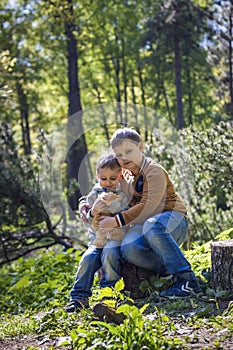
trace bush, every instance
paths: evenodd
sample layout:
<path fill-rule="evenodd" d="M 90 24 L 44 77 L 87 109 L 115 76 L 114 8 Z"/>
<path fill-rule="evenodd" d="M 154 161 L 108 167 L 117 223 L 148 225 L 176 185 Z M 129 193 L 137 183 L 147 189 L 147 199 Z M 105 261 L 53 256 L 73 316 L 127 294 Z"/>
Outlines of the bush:
<path fill-rule="evenodd" d="M 61 243 L 67 247 L 70 247 L 64 232 L 59 232 L 58 225 L 52 225 L 50 218 L 44 208 L 40 198 L 40 194 L 38 182 L 36 178 L 36 172 L 37 162 L 33 162 L 29 157 L 22 157 L 19 153 L 19 149 L 14 141 L 14 135 L 8 124 L 2 124 L 0 127 L 0 167 L 1 171 L 0 184 L 0 195 L 1 199 L 0 206 L 0 265 L 6 262 L 12 261 L 36 249 L 43 247 L 48 247 L 57 243 Z"/>
<path fill-rule="evenodd" d="M 233 126 L 232 122 L 226 123 L 223 122 L 204 131 L 198 130 L 192 127 L 182 130 L 179 135 L 179 140 L 174 144 L 169 144 L 167 140 L 160 137 L 156 137 L 151 147 L 151 156 L 164 166 L 168 170 L 176 185 L 178 191 L 188 204 L 189 230 L 189 241 L 187 244 L 189 247 L 191 241 L 205 242 L 215 237 L 218 233 L 233 225 L 233 162 Z M 156 147 L 152 147 L 154 143 Z"/>

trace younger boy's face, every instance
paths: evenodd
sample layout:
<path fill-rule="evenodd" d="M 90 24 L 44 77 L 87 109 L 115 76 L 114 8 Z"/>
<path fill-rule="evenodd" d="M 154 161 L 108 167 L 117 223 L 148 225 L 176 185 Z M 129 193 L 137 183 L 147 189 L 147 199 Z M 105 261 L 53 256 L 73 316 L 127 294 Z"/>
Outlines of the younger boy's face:
<path fill-rule="evenodd" d="M 120 181 L 122 177 L 121 172 L 121 168 L 114 169 L 106 168 L 100 168 L 97 174 L 99 180 L 100 186 L 105 188 L 108 190 L 115 190 Z"/>
<path fill-rule="evenodd" d="M 140 167 L 142 160 L 142 153 L 143 145 L 140 141 L 140 144 L 130 140 L 126 140 L 120 145 L 113 148 L 114 152 L 121 167 L 125 169 L 132 170 L 132 171 Z"/>

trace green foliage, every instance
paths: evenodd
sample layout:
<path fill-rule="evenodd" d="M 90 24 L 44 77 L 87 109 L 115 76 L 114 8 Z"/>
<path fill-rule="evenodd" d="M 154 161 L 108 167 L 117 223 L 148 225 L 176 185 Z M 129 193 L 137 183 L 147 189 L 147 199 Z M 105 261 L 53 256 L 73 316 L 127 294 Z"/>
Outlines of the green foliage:
<path fill-rule="evenodd" d="M 193 172 L 191 198 L 189 205 L 190 241 L 207 242 L 200 246 L 194 244 L 191 250 L 185 252 L 201 282 L 210 287 L 210 239 L 232 238 L 232 229 L 216 237 L 217 233 L 233 225 L 232 168 L 232 123 L 222 123 L 200 131 L 211 123 L 229 119 L 232 115 L 232 103 L 226 82 L 232 78 L 230 74 L 228 45 L 232 45 L 232 39 L 225 34 L 229 32 L 228 15 L 232 9 L 231 1 L 224 2 L 224 11 L 217 9 L 223 3 L 205 0 L 185 1 L 127 2 L 101 1 L 74 2 L 72 18 L 68 17 L 71 1 L 60 1 L 59 6 L 55 2 L 15 1 L 13 6 L 5 0 L 1 4 L 1 56 L 0 109 L 2 118 L 11 122 L 11 127 L 17 126 L 18 135 L 25 136 L 25 120 L 18 118 L 28 111 L 29 129 L 33 145 L 36 137 L 35 130 L 42 127 L 46 130 L 59 124 L 67 118 L 68 103 L 67 99 L 68 83 L 64 25 L 72 19 L 74 26 L 73 33 L 77 39 L 80 86 L 82 101 L 85 107 L 107 101 L 124 101 L 151 107 L 159 114 L 167 116 L 172 125 L 176 123 L 176 94 L 174 80 L 174 55 L 173 44 L 174 24 L 179 24 L 178 34 L 181 62 L 183 109 L 186 123 L 197 127 L 184 130 L 181 135 L 189 154 Z M 184 345 L 176 339 L 174 325 L 167 316 L 177 312 L 184 314 L 187 309 L 188 321 L 196 327 L 208 326 L 220 331 L 227 329 L 232 330 L 232 310 L 228 309 L 228 314 L 206 319 L 211 306 L 193 301 L 160 304 L 157 291 L 170 281 L 153 278 L 140 287 L 148 292 L 150 306 L 145 310 L 132 305 L 123 305 L 118 309 L 127 316 L 122 327 L 104 323 L 92 323 L 91 310 L 69 317 L 59 308 L 66 302 L 79 257 L 70 252 L 56 254 L 51 251 L 42 251 L 42 255 L 19 260 L 1 269 L 0 282 L 1 337 L 32 333 L 57 337 L 68 336 L 73 348 L 120 349 L 182 349 Z M 9 126 L 1 129 L 0 168 L 0 199 L 0 262 L 11 261 L 35 248 L 56 243 L 59 239 L 50 220 L 41 203 L 36 179 L 35 164 L 30 160 L 20 156 L 19 141 L 14 141 Z M 111 290 L 101 291 L 100 298 L 107 298 L 108 303 L 116 308 L 119 303 L 127 299 L 122 292 L 122 280 Z M 161 147 L 154 158 L 162 162 L 176 181 L 180 174 L 162 142 Z M 127 115 L 129 122 L 148 128 L 148 114 L 138 115 L 137 106 L 131 116 Z M 104 124 L 109 116 L 103 107 L 103 113 L 88 117 L 84 114 L 84 124 L 88 126 L 95 122 Z M 20 95 L 17 91 L 17 84 L 22 87 L 25 105 L 20 102 Z M 123 119 L 119 110 L 119 115 L 114 115 L 111 127 Z M 153 320 L 144 316 L 149 308 L 155 314 Z M 43 309 L 44 314 L 31 317 L 27 315 Z M 11 317 L 3 312 L 24 314 Z M 213 346 L 218 349 L 221 345 L 217 339 Z M 103 130 L 99 138 L 107 136 L 107 130 Z M 181 171 L 185 173 L 185 162 L 181 162 Z M 90 132 L 89 143 L 94 138 Z"/>
<path fill-rule="evenodd" d="M 206 282 L 210 282 L 211 256 L 211 250 L 210 245 L 212 241 L 212 240 L 200 245 L 194 242 L 192 245 L 192 249 L 185 251 L 185 254 L 187 258 L 191 263 L 192 266 L 195 271 L 196 275 L 202 279 Z M 214 241 L 223 240 L 233 239 L 233 228 L 231 228 L 218 234 L 214 239 Z"/>
<path fill-rule="evenodd" d="M 33 164 L 25 157 L 21 157 L 19 153 L 19 148 L 15 142 L 14 138 L 14 134 L 8 124 L 0 124 L 0 140 L 1 144 L 0 159 L 1 176 L 0 183 L 1 205 L 0 209 L 0 225 L 4 224 L 15 228 L 20 227 L 29 227 L 41 222 L 46 217 L 42 207 L 40 205 L 40 200 L 38 188 L 36 188 L 36 183 L 33 171 Z"/>
<path fill-rule="evenodd" d="M 92 347 L 96 349 L 136 349 L 160 349 L 164 347 L 168 349 L 180 349 L 184 348 L 182 342 L 176 338 L 167 337 L 166 334 L 175 327 L 171 321 L 168 327 L 169 318 L 158 311 L 156 318 L 156 323 L 148 322 L 144 315 L 144 314 L 149 304 L 144 304 L 141 308 L 129 303 L 129 298 L 126 303 L 122 304 L 116 308 L 116 313 L 120 313 L 127 316 L 121 325 L 115 325 L 101 321 L 92 321 L 88 327 L 78 327 L 70 333 L 74 349 L 87 349 L 88 347 Z M 100 294 L 101 298 L 112 298 L 116 301 L 121 302 L 126 298 L 121 292 L 125 286 L 122 279 L 118 281 L 113 289 L 105 288 Z M 104 303 L 109 304 L 109 300 L 104 299 Z"/>
<path fill-rule="evenodd" d="M 0 319 L 0 339 L 5 337 L 5 336 L 13 338 L 19 335 L 24 335 L 31 334 L 37 332 L 39 325 L 39 321 L 34 318 L 29 316 L 27 312 L 25 314 L 17 315 L 8 314 L 4 315 L 4 313 Z M 3 322 L 1 321 L 4 320 Z"/>
<path fill-rule="evenodd" d="M 233 226 L 233 184 L 232 180 L 233 166 L 232 156 L 233 152 L 233 127 L 232 123 L 223 122 L 201 132 L 196 128 L 192 127 L 182 130 L 179 134 L 179 139 L 169 143 L 166 139 L 156 135 L 153 141 L 155 148 L 152 144 L 152 157 L 164 166 L 169 172 L 181 197 L 185 200 L 188 208 L 189 232 L 189 238 L 185 245 L 190 246 L 192 242 L 197 241 L 202 243 L 214 238 L 220 232 L 226 228 Z"/>
<path fill-rule="evenodd" d="M 74 36 L 77 40 L 78 50 L 79 82 L 82 99 L 82 104 L 85 108 L 103 102 L 123 101 L 154 108 L 159 115 L 166 116 L 174 126 L 176 122 L 176 91 L 174 75 L 175 66 L 174 37 L 174 26 L 177 29 L 181 62 L 183 108 L 186 124 L 192 123 L 198 127 L 209 125 L 213 120 L 217 122 L 231 117 L 230 102 L 230 94 L 225 80 L 230 78 L 228 65 L 229 60 L 227 52 L 229 25 L 227 18 L 213 1 L 179 1 L 178 6 L 176 1 L 167 2 L 162 0 L 152 2 L 138 1 L 119 2 L 98 0 L 80 3 L 64 0 L 59 3 L 43 1 L 23 1 L 19 0 L 14 2 L 14 6 L 1 4 L 1 52 L 9 51 L 7 55 L 11 64 L 3 65 L 1 88 L 3 96 L 0 102 L 0 109 L 5 119 L 18 123 L 20 103 L 18 99 L 15 83 L 18 78 L 27 98 L 29 110 L 29 125 L 33 134 L 35 128 L 42 127 L 46 130 L 53 128 L 66 119 L 68 106 L 68 88 L 66 40 L 65 25 L 72 23 Z M 225 9 L 230 14 L 230 2 L 228 0 Z M 89 125 L 93 120 L 84 120 L 84 124 Z M 69 10 L 73 3 L 72 16 Z M 147 121 L 143 121 L 146 128 Z M 13 72 L 7 71 L 13 68 Z M 136 112 L 135 121 L 138 117 Z"/>
<path fill-rule="evenodd" d="M 133 300 L 128 297 L 124 294 L 122 292 L 124 288 L 124 282 L 122 278 L 121 279 L 117 281 L 114 287 L 115 288 L 106 287 L 100 290 L 99 294 L 93 299 L 96 301 L 102 301 L 107 305 L 116 309 L 119 304 L 119 303 L 126 302 L 132 302 Z"/>
<path fill-rule="evenodd" d="M 157 291 L 169 282 L 169 278 L 161 280 L 153 278 L 149 281 L 150 296 L 142 300 L 135 301 L 127 296 L 124 291 L 124 283 L 122 279 L 117 282 L 114 288 L 106 288 L 99 290 L 99 284 L 94 284 L 93 296 L 90 301 L 91 306 L 100 300 L 115 309 L 117 313 L 125 314 L 125 319 L 121 325 L 95 320 L 91 309 L 83 310 L 78 314 L 68 314 L 61 308 L 68 300 L 70 289 L 73 282 L 77 264 L 81 255 L 71 250 L 61 253 L 49 250 L 25 259 L 20 259 L 9 266 L 4 266 L 0 271 L 1 300 L 0 305 L 1 314 L 0 319 L 0 339 L 31 334 L 37 335 L 40 340 L 46 339 L 56 339 L 60 347 L 70 346 L 74 349 L 86 349 L 90 348 L 100 349 L 131 350 L 148 349 L 152 350 L 167 349 L 185 349 L 193 342 L 193 338 L 188 336 L 181 338 L 179 333 L 181 329 L 192 328 L 193 332 L 203 329 L 222 332 L 226 329 L 232 333 L 232 304 L 220 315 L 214 316 L 213 310 L 219 303 L 207 295 L 202 298 L 191 298 L 187 300 L 164 301 L 159 298 Z M 204 278 L 202 272 L 210 267 L 210 241 L 201 246 L 195 245 L 190 250 L 185 252 L 192 265 L 200 281 L 208 287 L 212 287 L 209 279 Z M 233 228 L 216 235 L 216 239 L 233 239 Z M 219 339 L 219 346 L 224 338 Z"/>
<path fill-rule="evenodd" d="M 21 258 L 10 267 L 8 268 L 2 268 L 0 278 L 0 288 L 1 294 L 5 296 L 0 301 L 0 306 L 1 312 L 9 312 L 14 313 L 23 312 L 27 310 L 39 310 L 56 307 L 63 305 L 68 301 L 69 290 L 73 281 L 76 267 L 80 257 L 80 252 L 72 253 L 72 249 L 55 255 L 53 251 L 44 252 L 36 254 L 35 257 L 25 259 Z"/>
<path fill-rule="evenodd" d="M 186 129 L 183 133 L 189 148 L 190 160 L 193 170 L 193 186 L 192 197 L 190 203 L 190 227 L 191 239 L 205 241 L 212 239 L 220 232 L 226 228 L 233 226 L 233 184 L 232 180 L 233 166 L 232 156 L 233 150 L 233 127 L 232 123 L 221 123 L 204 131 L 199 132 L 195 129 Z"/>
<path fill-rule="evenodd" d="M 52 225 L 51 221 L 42 203 L 37 176 L 38 169 L 38 160 L 20 155 L 19 148 L 15 141 L 14 134 L 9 125 L 2 123 L 0 126 L 0 168 L 1 172 L 0 183 L 0 194 L 1 198 L 0 209 L 0 265 L 7 262 L 12 261 L 36 249 L 53 245 L 60 242 L 67 247 L 71 246 L 65 239 L 65 234 L 60 232 L 56 224 Z"/>

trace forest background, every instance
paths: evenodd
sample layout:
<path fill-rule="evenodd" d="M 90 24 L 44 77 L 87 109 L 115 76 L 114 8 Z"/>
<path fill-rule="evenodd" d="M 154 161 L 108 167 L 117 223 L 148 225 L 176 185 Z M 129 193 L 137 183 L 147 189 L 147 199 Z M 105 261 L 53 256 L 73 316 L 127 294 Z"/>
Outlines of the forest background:
<path fill-rule="evenodd" d="M 26 0 L 2 0 L 0 6 L 1 27 L 0 54 L 1 69 L 0 74 L 1 147 L 0 152 L 0 262 L 2 266 L 36 250 L 61 244 L 67 249 L 74 246 L 85 248 L 87 243 L 86 233 L 78 217 L 74 215 L 79 197 L 90 189 L 95 180 L 95 162 L 103 147 L 107 147 L 112 133 L 117 127 L 127 125 L 136 128 L 140 133 L 145 144 L 145 153 L 161 163 L 171 174 L 179 191 L 188 200 L 190 229 L 189 238 L 184 248 L 191 248 L 194 242 L 200 245 L 214 239 L 220 232 L 233 227 L 233 196 L 232 191 L 233 155 L 233 6 L 232 1 L 210 0 L 124 1 Z"/>
<path fill-rule="evenodd" d="M 72 210 L 68 209 L 70 218 L 77 207 L 78 198 L 90 189 L 95 179 L 95 162 L 102 148 L 107 146 L 112 133 L 118 126 L 127 125 L 135 127 L 141 134 L 146 146 L 144 151 L 160 162 L 171 172 L 179 190 L 188 193 L 190 224 L 190 240 L 203 242 L 213 238 L 222 230 L 232 227 L 232 120 L 233 116 L 232 1 L 87 1 L 79 2 L 66 0 L 60 1 L 2 1 L 1 6 L 1 84 L 0 97 L 1 123 L 1 203 L 0 220 L 2 261 L 9 261 L 41 245 L 53 244 L 59 241 L 68 246 L 66 234 L 67 207 L 58 192 L 63 191 Z M 60 151 L 64 157 L 61 167 L 63 188 L 58 188 L 58 179 L 51 181 L 54 176 L 53 159 Z M 57 131 L 61 142 L 68 144 L 66 153 L 50 140 Z M 43 164 L 42 181 L 51 183 L 42 190 L 37 176 L 42 168 L 41 160 L 46 152 L 47 159 Z M 43 190 L 53 198 L 53 206 L 58 208 L 51 214 L 46 205 L 52 198 L 41 198 Z M 169 154 L 174 142 L 176 154 Z M 50 178 L 43 178 L 45 168 Z M 86 170 L 78 177 L 81 167 Z M 63 223 L 58 219 L 61 215 Z"/>

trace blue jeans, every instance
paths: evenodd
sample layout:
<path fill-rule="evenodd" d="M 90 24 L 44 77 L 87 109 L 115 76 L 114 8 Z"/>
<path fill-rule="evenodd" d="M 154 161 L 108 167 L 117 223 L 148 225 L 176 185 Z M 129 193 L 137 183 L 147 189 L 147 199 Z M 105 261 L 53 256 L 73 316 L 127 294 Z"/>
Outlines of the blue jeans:
<path fill-rule="evenodd" d="M 101 287 L 114 286 L 117 281 L 120 277 L 120 252 L 119 241 L 108 241 L 104 248 L 96 248 L 93 244 L 89 247 L 82 257 L 77 271 L 76 278 L 75 282 L 70 293 L 71 298 L 72 300 L 79 299 L 85 299 L 89 298 L 92 294 L 91 290 L 93 283 L 95 274 L 100 268 L 102 265 L 103 277 L 100 282 Z"/>
<path fill-rule="evenodd" d="M 168 211 L 150 218 L 142 225 L 133 225 L 129 230 L 122 242 L 121 249 L 122 258 L 138 266 L 151 270 L 160 275 L 165 275 L 170 274 L 175 275 L 186 272 L 187 279 L 191 279 L 195 278 L 194 274 L 191 270 L 190 264 L 187 260 L 179 247 L 184 241 L 187 236 L 188 230 L 188 223 L 185 217 L 177 212 Z"/>

